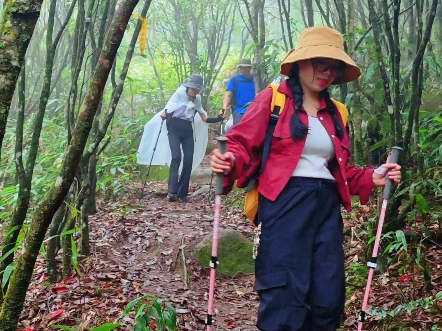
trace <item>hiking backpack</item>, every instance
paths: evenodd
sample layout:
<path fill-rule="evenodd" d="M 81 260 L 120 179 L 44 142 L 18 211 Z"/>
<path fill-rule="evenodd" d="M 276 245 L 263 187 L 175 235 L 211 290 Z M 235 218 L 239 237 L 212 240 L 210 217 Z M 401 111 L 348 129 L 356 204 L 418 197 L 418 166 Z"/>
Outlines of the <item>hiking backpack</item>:
<path fill-rule="evenodd" d="M 246 194 L 244 204 L 244 210 L 243 214 L 249 219 L 254 226 L 256 226 L 255 222 L 258 209 L 259 198 L 258 185 L 258 177 L 263 172 L 270 150 L 272 137 L 277 123 L 280 116 L 283 113 L 286 99 L 286 95 L 278 91 L 279 84 L 270 84 L 267 88 L 272 88 L 273 92 L 272 96 L 271 107 L 270 121 L 267 129 L 264 143 L 263 154 L 259 173 L 250 180 L 246 189 Z M 348 110 L 345 105 L 333 99 L 332 100 L 341 115 L 341 117 L 345 128 L 348 121 Z"/>

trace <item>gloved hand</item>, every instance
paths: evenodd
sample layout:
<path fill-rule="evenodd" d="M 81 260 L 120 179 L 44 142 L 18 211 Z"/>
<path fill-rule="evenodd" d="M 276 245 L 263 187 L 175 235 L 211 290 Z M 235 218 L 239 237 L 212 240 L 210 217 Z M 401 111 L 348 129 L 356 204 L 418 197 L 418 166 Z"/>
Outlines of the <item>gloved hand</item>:
<path fill-rule="evenodd" d="M 224 116 L 220 114 L 217 117 L 209 118 L 206 119 L 206 123 L 216 123 L 220 122 L 224 120 Z"/>

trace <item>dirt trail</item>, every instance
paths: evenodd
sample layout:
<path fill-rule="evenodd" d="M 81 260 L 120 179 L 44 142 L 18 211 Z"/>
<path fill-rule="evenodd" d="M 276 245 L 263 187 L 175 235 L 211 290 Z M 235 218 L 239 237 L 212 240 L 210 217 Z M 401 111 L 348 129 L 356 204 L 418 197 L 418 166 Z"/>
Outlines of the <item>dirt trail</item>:
<path fill-rule="evenodd" d="M 103 274 L 110 273 L 117 267 L 126 274 L 124 285 L 128 292 L 132 289 L 139 293 L 152 295 L 173 303 L 180 313 L 180 330 L 202 330 L 207 308 L 207 295 L 209 282 L 208 271 L 198 266 L 192 259 L 192 250 L 204 237 L 212 235 L 213 210 L 208 200 L 208 195 L 193 197 L 194 202 L 186 203 L 170 202 L 165 198 L 166 186 L 161 183 L 149 185 L 148 192 L 143 199 L 130 206 L 130 211 L 119 219 L 107 211 L 102 211 L 94 215 L 92 237 L 95 244 L 94 254 L 97 259 L 111 262 L 109 271 L 103 270 Z M 253 275 L 239 275 L 233 279 L 218 278 L 216 284 L 216 299 L 215 308 L 217 313 L 215 330 L 257 330 L 254 326 L 258 301 L 253 289 Z M 221 228 L 239 228 L 236 224 L 222 216 Z M 106 227 L 99 227 L 100 222 L 108 225 Z M 243 227 L 249 227 L 246 221 Z M 185 283 L 185 272 L 188 276 Z"/>
<path fill-rule="evenodd" d="M 21 318 L 20 331 L 55 330 L 49 326 L 55 324 L 80 326 L 80 330 L 86 330 L 103 323 L 117 321 L 129 301 L 146 294 L 154 296 L 173 304 L 178 313 L 179 330 L 205 330 L 204 323 L 207 310 L 207 296 L 209 285 L 208 269 L 204 269 L 193 260 L 191 252 L 197 243 L 207 236 L 211 236 L 213 215 L 212 200 L 205 194 L 196 196 L 191 203 L 168 202 L 166 198 L 166 182 L 150 182 L 143 200 L 135 197 L 141 186 L 124 194 L 124 201 L 99 203 L 99 211 L 90 218 L 92 255 L 80 264 L 81 274 L 54 285 L 46 285 L 45 260 L 40 255 L 34 274 L 34 279 L 29 289 L 26 305 Z M 376 307 L 390 309 L 402 303 L 434 295 L 442 290 L 442 253 L 434 246 L 427 246 L 428 257 L 432 270 L 432 290 L 425 291 L 420 270 L 403 270 L 400 276 L 397 271 L 399 264 L 391 266 L 381 277 L 377 276 L 373 284 L 371 304 Z M 216 278 L 215 326 L 211 330 L 227 330 L 246 331 L 257 330 L 255 326 L 258 298 L 253 289 L 254 275 L 238 275 L 232 279 Z M 368 215 L 374 214 L 372 209 L 364 207 L 345 222 L 348 283 L 357 289 L 347 299 L 346 313 L 347 317 L 342 330 L 355 330 L 356 314 L 361 306 L 366 277 L 357 276 L 354 268 L 363 257 L 365 241 L 359 240 L 357 233 L 363 233 Z M 418 306 L 411 315 L 404 313 L 396 317 L 399 323 L 413 324 L 413 328 L 400 326 L 398 330 L 427 330 L 440 321 L 436 311 L 442 311 L 442 305 L 439 301 L 434 309 L 425 311 Z M 241 216 L 241 209 L 224 205 L 221 217 L 221 228 L 237 230 L 251 239 L 253 230 L 248 221 Z M 367 324 L 365 330 L 397 330 L 388 326 L 396 323 L 390 319 L 386 327 L 380 327 L 378 322 Z M 210 179 L 205 176 L 192 181 L 192 192 L 200 189 L 202 184 L 208 184 Z M 117 330 L 132 330 L 128 325 Z M 126 317 L 125 322 L 129 325 L 132 321 Z M 365 264 L 361 264 L 362 270 L 366 270 Z"/>

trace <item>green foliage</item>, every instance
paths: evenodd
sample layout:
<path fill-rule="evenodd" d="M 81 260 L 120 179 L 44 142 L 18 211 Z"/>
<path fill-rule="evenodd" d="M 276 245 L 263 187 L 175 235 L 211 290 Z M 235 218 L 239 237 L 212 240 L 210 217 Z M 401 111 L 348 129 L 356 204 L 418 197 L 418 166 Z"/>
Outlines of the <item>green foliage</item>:
<path fill-rule="evenodd" d="M 399 257 L 403 255 L 406 257 L 406 261 L 411 260 L 408 251 L 408 246 L 406 238 L 404 232 L 401 230 L 396 230 L 395 232 L 391 231 L 387 233 L 382 236 L 382 240 L 386 240 L 388 243 L 384 250 L 384 254 L 388 253 L 391 261 L 391 256 Z M 405 263 L 400 269 L 400 273 L 408 267 Z M 372 241 L 373 237 L 370 241 Z"/>
<path fill-rule="evenodd" d="M 165 303 L 160 299 L 146 295 L 132 301 L 125 307 L 122 318 L 123 318 L 129 315 L 135 320 L 133 331 L 151 331 L 155 330 L 162 331 L 173 331 L 177 330 L 177 315 L 174 307 L 169 303 Z"/>
<path fill-rule="evenodd" d="M 120 325 L 121 324 L 110 323 L 106 323 L 99 326 L 93 328 L 88 331 L 108 331 L 113 330 L 119 327 Z M 80 331 L 80 328 L 72 328 L 67 326 L 59 325 L 51 325 L 52 328 L 54 328 L 69 331 Z"/>
<path fill-rule="evenodd" d="M 388 317 L 395 317 L 404 312 L 411 316 L 413 311 L 420 308 L 425 310 L 429 310 L 436 306 L 436 302 L 442 299 L 442 291 L 435 295 L 401 304 L 397 306 L 392 310 L 388 310 L 377 308 L 370 307 L 372 308 L 367 309 L 367 313 L 378 317 L 384 319 Z"/>
<path fill-rule="evenodd" d="M 346 280 L 346 288 L 347 296 L 350 297 L 354 292 L 360 290 L 358 289 L 366 283 L 369 269 L 364 263 L 356 262 L 349 265 L 346 269 L 346 273 L 348 276 Z"/>

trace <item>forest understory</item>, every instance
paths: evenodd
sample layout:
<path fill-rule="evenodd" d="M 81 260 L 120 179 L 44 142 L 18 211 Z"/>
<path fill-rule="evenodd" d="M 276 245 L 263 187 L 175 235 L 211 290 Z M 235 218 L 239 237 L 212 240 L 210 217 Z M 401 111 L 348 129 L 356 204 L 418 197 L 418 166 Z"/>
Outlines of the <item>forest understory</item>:
<path fill-rule="evenodd" d="M 126 188 L 126 194 L 116 202 L 107 202 L 100 200 L 97 213 L 91 217 L 91 256 L 79 261 L 80 273 L 52 286 L 46 283 L 45 261 L 40 257 L 35 270 L 18 330 L 56 330 L 51 325 L 61 325 L 75 327 L 79 330 L 87 330 L 104 323 L 120 323 L 127 326 L 121 326 L 116 330 L 132 330 L 134 315 L 130 314 L 122 319 L 123 310 L 130 301 L 144 295 L 149 295 L 172 304 L 177 312 L 178 330 L 205 330 L 204 322 L 207 311 L 207 296 L 209 285 L 209 270 L 200 266 L 192 254 L 195 247 L 204 237 L 211 236 L 213 215 L 213 195 L 206 194 L 194 196 L 190 203 L 169 202 L 166 198 L 167 182 L 149 182 L 145 197 L 139 200 L 141 185 Z M 442 254 L 438 243 L 428 240 L 423 242 L 429 276 L 413 262 L 417 253 L 404 251 L 381 273 L 376 273 L 371 292 L 370 306 L 377 308 L 377 314 L 364 326 L 364 330 L 442 330 L 442 299 L 436 294 L 442 291 Z M 357 330 L 357 313 L 361 308 L 368 269 L 365 264 L 366 239 L 364 235 L 367 219 L 376 215 L 376 207 L 372 204 L 368 206 L 362 206 L 350 214 L 345 215 L 345 242 L 347 281 L 347 300 L 342 330 Z M 232 278 L 218 277 L 216 281 L 215 308 L 216 315 L 213 330 L 255 330 L 258 297 L 253 290 L 254 275 L 239 274 Z M 223 199 L 221 228 L 237 230 L 251 239 L 253 235 L 253 229 L 248 220 L 242 217 L 238 203 L 242 198 L 240 190 Z M 195 192 L 210 181 L 210 176 L 193 183 L 191 189 Z"/>

